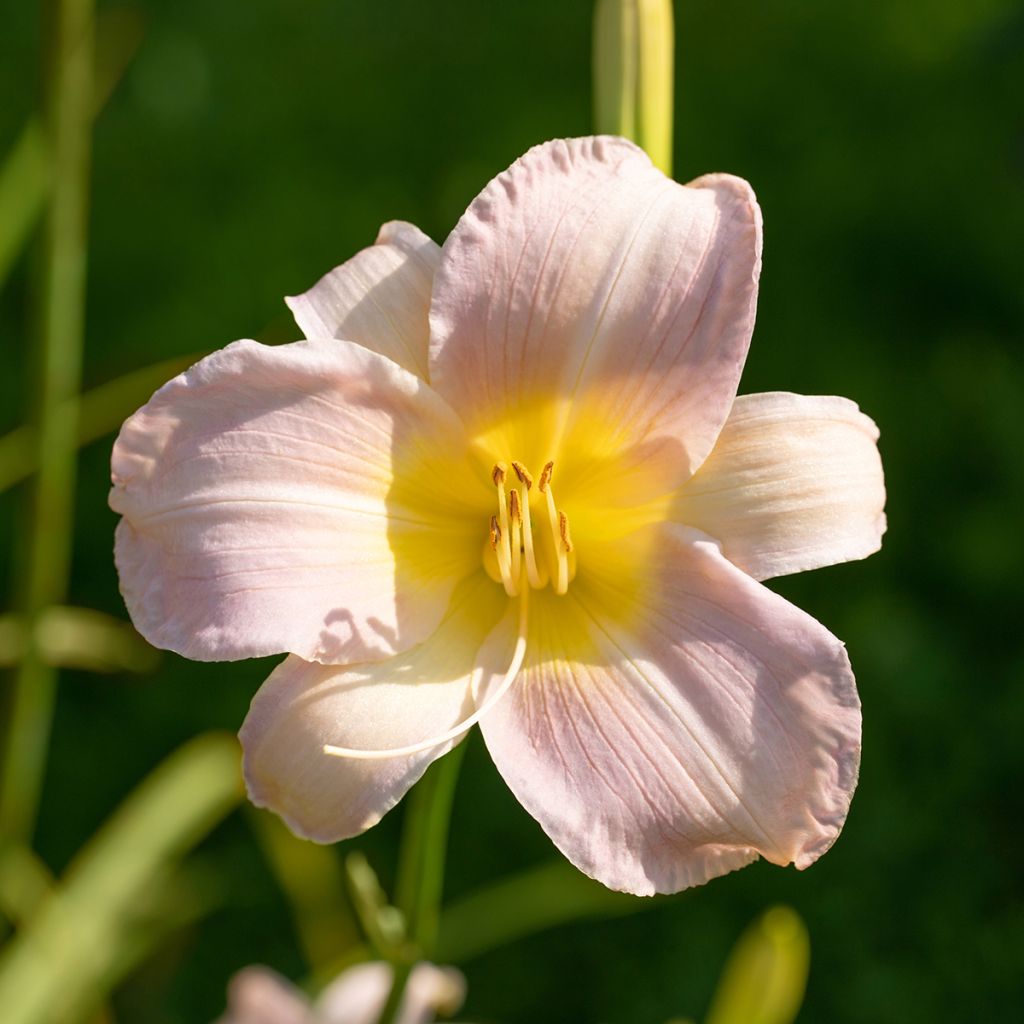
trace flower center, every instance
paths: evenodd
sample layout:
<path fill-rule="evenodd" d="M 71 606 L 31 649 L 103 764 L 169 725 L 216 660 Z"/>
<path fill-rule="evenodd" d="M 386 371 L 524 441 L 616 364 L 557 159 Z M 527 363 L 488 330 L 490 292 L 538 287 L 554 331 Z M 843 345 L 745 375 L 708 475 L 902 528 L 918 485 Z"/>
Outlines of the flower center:
<path fill-rule="evenodd" d="M 509 596 L 517 596 L 525 586 L 541 589 L 550 583 L 556 594 L 564 595 L 576 571 L 576 558 L 566 514 L 557 508 L 551 485 L 553 462 L 546 462 L 534 487 L 534 478 L 521 462 L 512 460 L 510 473 L 507 463 L 497 462 L 492 471 L 492 479 L 497 491 L 497 513 L 491 516 L 483 560 L 486 571 L 496 581 L 502 583 Z"/>

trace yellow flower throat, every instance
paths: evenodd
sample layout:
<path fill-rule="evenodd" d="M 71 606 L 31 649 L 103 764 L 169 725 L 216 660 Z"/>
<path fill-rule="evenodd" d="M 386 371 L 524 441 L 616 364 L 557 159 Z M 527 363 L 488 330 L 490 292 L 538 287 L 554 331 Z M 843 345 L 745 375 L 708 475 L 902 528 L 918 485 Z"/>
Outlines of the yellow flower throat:
<path fill-rule="evenodd" d="M 492 479 L 497 491 L 498 514 L 491 515 L 483 559 L 485 568 L 492 579 L 503 584 L 508 596 L 517 596 L 524 587 L 542 589 L 550 583 L 555 593 L 563 596 L 576 572 L 576 557 L 566 514 L 556 506 L 551 484 L 553 462 L 546 462 L 536 482 L 523 463 L 512 460 L 512 477 L 505 462 L 496 463 L 492 471 Z"/>

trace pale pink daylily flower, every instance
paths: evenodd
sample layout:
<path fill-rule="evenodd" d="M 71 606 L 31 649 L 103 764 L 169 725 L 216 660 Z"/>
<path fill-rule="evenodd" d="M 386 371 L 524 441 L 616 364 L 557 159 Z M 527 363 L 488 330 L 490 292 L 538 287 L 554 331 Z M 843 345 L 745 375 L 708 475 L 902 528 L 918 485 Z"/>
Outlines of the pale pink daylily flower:
<path fill-rule="evenodd" d="M 216 1024 L 376 1024 L 390 994 L 394 971 L 388 963 L 378 961 L 358 964 L 344 971 L 327 986 L 315 1001 L 311 1001 L 295 986 L 272 970 L 257 966 L 246 967 L 234 975 L 229 983 L 227 1008 Z M 438 1013 L 449 1015 L 461 1006 L 465 997 L 465 980 L 458 970 L 423 962 L 414 966 L 408 978 L 396 1016 L 397 1024 L 430 1024 Z"/>
<path fill-rule="evenodd" d="M 860 707 L 845 649 L 824 627 L 758 581 L 864 556 L 879 548 L 885 491 L 873 423 L 847 399 L 774 393 L 735 397 L 753 326 L 761 251 L 761 216 L 748 183 L 719 173 L 682 186 L 664 177 L 638 148 L 619 138 L 554 141 L 533 149 L 487 186 L 440 248 L 409 224 L 387 224 L 376 242 L 289 303 L 307 340 L 278 348 L 237 341 L 166 385 L 125 426 L 114 450 L 112 506 L 121 513 L 116 556 L 126 600 L 139 631 L 156 645 L 210 661 L 290 652 L 257 694 L 241 732 L 250 798 L 280 813 L 297 833 L 326 843 L 371 827 L 478 717 L 489 752 L 517 797 L 576 866 L 611 887 L 641 894 L 678 891 L 757 859 L 806 867 L 831 845 L 843 825 L 858 774 Z"/>

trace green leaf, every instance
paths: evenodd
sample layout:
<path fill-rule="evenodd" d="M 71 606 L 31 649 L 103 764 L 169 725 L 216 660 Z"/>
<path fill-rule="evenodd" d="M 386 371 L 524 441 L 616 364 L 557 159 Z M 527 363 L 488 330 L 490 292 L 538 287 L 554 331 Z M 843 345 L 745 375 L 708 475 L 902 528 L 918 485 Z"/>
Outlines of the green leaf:
<path fill-rule="evenodd" d="M 50 167 L 42 131 L 38 119 L 32 119 L 23 129 L 0 169 L 0 285 L 5 280 L 14 262 L 24 247 L 41 214 L 50 189 Z"/>
<path fill-rule="evenodd" d="M 125 419 L 148 400 L 157 388 L 198 361 L 206 353 L 195 353 L 162 361 L 118 377 L 79 396 L 70 407 L 77 404 L 77 446 L 83 446 L 117 430 Z M 30 476 L 37 468 L 37 448 L 34 429 L 23 425 L 0 438 L 0 492 Z"/>
<path fill-rule="evenodd" d="M 150 672 L 159 661 L 159 653 L 142 639 L 129 623 L 95 610 L 54 605 L 42 613 L 37 621 L 35 642 L 45 663 L 53 667 L 78 669 L 95 672 Z M 0 615 L 0 668 L 16 664 L 28 646 L 23 617 L 13 614 Z"/>
<path fill-rule="evenodd" d="M 231 736 L 210 733 L 192 741 L 171 755 L 137 788 L 76 857 L 48 900 L 0 954 L 0 1006 L 5 1024 L 74 1024 L 92 1011 L 135 961 L 145 946 L 145 931 L 139 936 L 140 921 L 152 920 L 152 894 L 167 883 L 177 862 L 238 804 L 242 795 L 237 742 Z"/>
<path fill-rule="evenodd" d="M 344 874 L 335 849 L 298 838 L 273 814 L 253 808 L 247 816 L 266 858 L 291 906 L 292 916 L 311 971 L 316 975 L 324 971 L 359 944 L 360 934 L 346 895 Z"/>
<path fill-rule="evenodd" d="M 408 948 L 406 922 L 401 912 L 390 904 L 375 872 L 363 853 L 354 850 L 345 857 L 345 873 L 353 905 L 365 935 L 380 957 L 395 963 L 405 959 Z"/>
<path fill-rule="evenodd" d="M 742 935 L 731 953 L 712 1001 L 706 1024 L 792 1024 L 802 1004 L 806 985 L 810 954 L 809 937 L 801 918 L 791 908 L 780 906 L 769 910 Z"/>
<path fill-rule="evenodd" d="M 436 960 L 442 963 L 460 963 L 516 940 L 554 926 L 582 919 L 620 916 L 655 907 L 674 897 L 642 898 L 610 890 L 579 872 L 565 861 L 558 860 L 535 868 L 485 887 L 446 908 L 442 914 Z"/>
<path fill-rule="evenodd" d="M 0 848 L 0 913 L 13 925 L 20 926 L 26 923 L 39 908 L 50 893 L 53 885 L 53 878 L 45 864 L 28 848 L 20 844 L 11 843 Z"/>
<path fill-rule="evenodd" d="M 11 267 L 26 244 L 42 213 L 52 185 L 50 163 L 42 128 L 38 118 L 31 118 L 25 126 L 0 169 L 0 286 L 5 281 Z M 142 22 L 137 13 L 126 9 L 114 9 L 99 15 L 97 29 L 97 71 L 94 91 L 95 115 L 102 109 L 139 47 L 142 36 Z"/>

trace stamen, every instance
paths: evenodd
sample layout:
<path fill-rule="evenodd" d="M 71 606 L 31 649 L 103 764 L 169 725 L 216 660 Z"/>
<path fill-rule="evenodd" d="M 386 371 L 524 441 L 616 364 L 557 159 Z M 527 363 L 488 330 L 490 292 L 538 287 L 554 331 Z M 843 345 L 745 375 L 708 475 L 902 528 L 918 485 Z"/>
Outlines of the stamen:
<path fill-rule="evenodd" d="M 521 569 L 522 517 L 520 507 L 520 499 L 518 490 L 512 489 L 509 493 L 509 515 L 511 523 L 510 545 L 511 549 L 511 572 L 513 579 L 519 580 L 521 576 Z"/>
<path fill-rule="evenodd" d="M 518 594 L 517 583 L 519 575 L 515 570 L 518 559 L 513 551 L 505 487 L 506 467 L 505 463 L 499 462 L 492 469 L 492 478 L 498 491 L 498 520 L 500 528 L 499 545 L 497 552 L 499 568 L 506 593 L 510 596 Z"/>
<path fill-rule="evenodd" d="M 427 740 L 406 746 L 379 750 L 368 750 L 329 745 L 323 745 L 323 753 L 332 756 L 371 760 L 409 756 L 438 746 L 461 736 L 490 711 L 507 692 L 517 677 L 525 657 L 527 642 L 528 608 L 529 587 L 522 585 L 520 595 L 520 605 L 517 637 L 510 665 L 496 691 L 484 704 L 455 727 Z"/>
<path fill-rule="evenodd" d="M 563 532 L 561 519 L 563 514 L 558 512 L 556 508 L 550 483 L 553 470 L 553 462 L 547 462 L 538 481 L 538 488 L 545 496 L 553 549 L 556 560 L 556 565 L 552 583 L 556 594 L 563 595 L 568 591 L 569 575 L 567 552 L 572 549 L 564 544 L 567 534 L 567 520 L 565 535 Z M 560 538 L 563 543 L 559 543 Z"/>
<path fill-rule="evenodd" d="M 558 514 L 559 518 L 559 531 L 561 539 L 567 554 L 573 552 L 573 546 L 570 535 L 569 530 L 568 520 L 566 515 L 563 511 L 559 510 Z"/>
<path fill-rule="evenodd" d="M 527 490 L 532 489 L 533 481 L 532 477 L 523 465 L 523 464 L 517 461 L 512 461 L 511 465 L 516 473 L 520 481 L 526 485 Z"/>
<path fill-rule="evenodd" d="M 532 529 L 529 496 L 529 490 L 532 485 L 532 478 L 524 470 L 520 475 L 521 482 L 520 493 L 520 506 L 523 523 L 522 534 L 523 551 L 527 577 L 530 585 L 540 590 L 546 583 L 546 573 L 542 574 L 537 563 Z M 520 464 L 512 463 L 516 467 Z M 521 471 L 517 468 L 517 474 Z"/>

